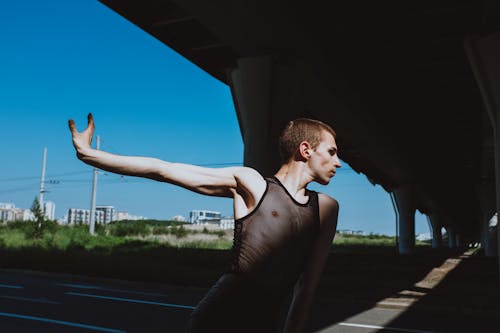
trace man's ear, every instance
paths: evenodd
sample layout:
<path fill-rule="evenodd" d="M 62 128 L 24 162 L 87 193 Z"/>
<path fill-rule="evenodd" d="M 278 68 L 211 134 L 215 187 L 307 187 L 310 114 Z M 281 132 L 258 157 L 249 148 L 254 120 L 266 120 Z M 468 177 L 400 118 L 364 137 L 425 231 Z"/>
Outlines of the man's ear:
<path fill-rule="evenodd" d="M 307 160 L 310 158 L 312 149 L 311 144 L 307 141 L 303 141 L 299 144 L 299 148 L 298 151 L 299 155 L 303 160 Z"/>

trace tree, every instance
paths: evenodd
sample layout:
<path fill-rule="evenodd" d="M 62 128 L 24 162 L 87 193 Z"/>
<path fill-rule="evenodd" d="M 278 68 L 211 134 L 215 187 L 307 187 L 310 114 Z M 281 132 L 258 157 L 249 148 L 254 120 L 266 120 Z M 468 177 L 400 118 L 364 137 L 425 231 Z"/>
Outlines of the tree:
<path fill-rule="evenodd" d="M 31 207 L 31 212 L 34 214 L 35 218 L 36 227 L 35 230 L 35 236 L 39 236 L 41 233 L 42 229 L 44 226 L 46 221 L 45 218 L 42 208 L 39 201 L 37 197 L 35 197 L 33 203 Z"/>

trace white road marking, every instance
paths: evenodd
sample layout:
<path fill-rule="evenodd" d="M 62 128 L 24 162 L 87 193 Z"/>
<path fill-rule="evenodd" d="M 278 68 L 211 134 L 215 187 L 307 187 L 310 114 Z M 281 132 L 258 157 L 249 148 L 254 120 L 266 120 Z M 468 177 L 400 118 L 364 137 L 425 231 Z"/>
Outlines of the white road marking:
<path fill-rule="evenodd" d="M 79 284 L 61 283 L 57 283 L 57 285 L 62 286 L 80 289 L 86 289 L 90 290 L 90 289 L 107 291 L 114 292 L 118 292 L 134 294 L 149 296 L 158 296 L 163 297 L 168 296 L 165 294 L 149 292 L 135 291 L 131 290 L 117 289 L 105 288 L 100 286 L 88 285 Z"/>
<path fill-rule="evenodd" d="M 89 294 L 72 292 L 67 292 L 64 294 L 70 295 L 95 298 L 111 300 L 127 302 L 136 303 L 155 305 L 169 307 L 188 309 L 193 309 L 196 307 L 191 306 L 175 304 L 168 303 L 164 303 L 149 301 L 140 300 L 124 298 L 113 297 L 98 295 Z"/>
<path fill-rule="evenodd" d="M 364 328 L 377 329 L 390 330 L 399 332 L 420 333 L 436 333 L 436 332 L 420 330 L 408 329 L 392 327 L 388 327 L 373 325 L 358 324 L 354 323 L 340 322 L 342 323 L 338 323 L 338 325 L 343 326 L 355 327 Z"/>
<path fill-rule="evenodd" d="M 25 288 L 23 286 L 11 285 L 4 284 L 0 284 L 0 288 L 4 288 L 17 289 L 21 289 Z"/>
<path fill-rule="evenodd" d="M 0 298 L 11 299 L 15 300 L 28 301 L 39 303 L 54 304 L 60 304 L 60 302 L 52 301 L 45 298 L 33 298 L 21 297 L 9 296 L 1 295 Z"/>

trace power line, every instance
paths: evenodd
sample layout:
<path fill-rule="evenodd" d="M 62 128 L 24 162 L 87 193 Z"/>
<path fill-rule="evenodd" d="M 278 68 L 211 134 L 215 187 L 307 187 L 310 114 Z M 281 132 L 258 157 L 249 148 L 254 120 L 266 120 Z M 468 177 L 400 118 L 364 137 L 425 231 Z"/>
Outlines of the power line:
<path fill-rule="evenodd" d="M 21 177 L 3 178 L 1 178 L 0 181 L 6 181 L 4 182 L 10 181 L 29 180 L 34 179 L 38 179 L 41 177 L 39 176 L 25 176 Z M 52 178 L 62 176 L 71 175 L 75 175 L 87 173 L 87 174 L 92 172 L 90 171 L 80 171 L 76 172 L 70 172 L 55 174 L 50 174 L 45 177 L 50 178 Z"/>
<path fill-rule="evenodd" d="M 3 190 L 0 190 L 0 193 L 5 193 L 10 192 L 8 193 L 17 192 L 31 190 L 32 190 L 35 192 L 37 192 L 37 185 L 39 185 L 39 183 L 34 183 L 29 186 L 25 187 L 20 187 Z"/>

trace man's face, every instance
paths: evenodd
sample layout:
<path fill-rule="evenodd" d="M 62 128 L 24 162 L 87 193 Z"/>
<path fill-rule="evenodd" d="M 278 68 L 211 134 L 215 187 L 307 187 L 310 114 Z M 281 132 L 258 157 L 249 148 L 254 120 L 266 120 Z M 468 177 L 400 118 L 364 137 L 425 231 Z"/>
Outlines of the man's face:
<path fill-rule="evenodd" d="M 336 169 L 341 167 L 341 164 L 337 154 L 337 146 L 334 138 L 328 131 L 322 131 L 321 140 L 316 149 L 312 150 L 310 159 L 309 160 L 309 165 L 316 181 L 323 185 L 327 185 L 336 172 Z"/>

